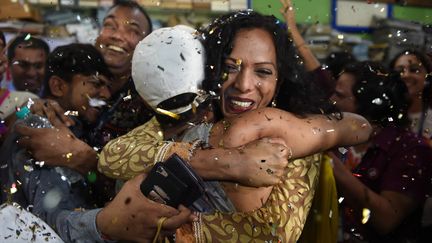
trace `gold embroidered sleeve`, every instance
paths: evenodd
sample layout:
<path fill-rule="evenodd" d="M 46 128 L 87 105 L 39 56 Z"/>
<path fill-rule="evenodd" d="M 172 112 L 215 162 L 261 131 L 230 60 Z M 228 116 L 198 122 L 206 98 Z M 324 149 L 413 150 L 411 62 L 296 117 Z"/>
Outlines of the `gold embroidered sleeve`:
<path fill-rule="evenodd" d="M 159 124 L 154 117 L 148 122 L 136 128 L 128 133 L 109 142 L 105 145 L 100 155 L 98 165 L 98 170 L 102 173 L 112 178 L 127 180 L 132 178 L 139 174 L 149 171 L 156 162 L 164 160 L 174 153 L 176 153 L 183 158 L 188 160 L 191 153 L 197 143 L 182 143 L 163 141 L 163 134 Z"/>
<path fill-rule="evenodd" d="M 222 213 L 218 212 L 211 215 L 200 215 L 200 221 L 194 224 L 194 235 L 197 242 L 271 242 L 296 242 L 301 233 L 311 206 L 316 184 L 318 180 L 321 155 L 317 154 L 303 159 L 298 159 L 289 163 L 289 171 L 284 182 L 274 187 L 268 200 L 263 207 L 258 210 L 248 213 Z"/>

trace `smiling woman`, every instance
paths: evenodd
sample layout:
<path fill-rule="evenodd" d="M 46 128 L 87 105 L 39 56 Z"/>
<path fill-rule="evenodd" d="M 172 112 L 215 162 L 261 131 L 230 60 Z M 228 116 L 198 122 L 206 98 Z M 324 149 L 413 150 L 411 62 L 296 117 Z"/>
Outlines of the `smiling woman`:
<path fill-rule="evenodd" d="M 432 64 L 428 57 L 424 54 L 415 50 L 404 50 L 393 58 L 390 64 L 390 68 L 399 73 L 400 73 L 402 79 L 405 83 L 408 89 L 411 100 L 411 104 L 408 110 L 408 114 L 411 120 L 411 128 L 413 132 L 420 134 L 429 139 L 432 139 L 432 119 L 429 118 L 432 116 L 431 101 L 432 91 L 430 82 L 425 78 L 432 73 Z"/>
<path fill-rule="evenodd" d="M 222 111 L 227 118 L 259 107 L 263 107 L 270 103 L 275 93 L 278 74 L 276 63 L 276 56 L 272 38 L 267 31 L 260 29 L 247 29 L 239 31 L 233 43 L 233 50 L 225 61 L 225 67 L 227 75 L 226 79 L 222 85 L 221 96 L 222 106 Z"/>

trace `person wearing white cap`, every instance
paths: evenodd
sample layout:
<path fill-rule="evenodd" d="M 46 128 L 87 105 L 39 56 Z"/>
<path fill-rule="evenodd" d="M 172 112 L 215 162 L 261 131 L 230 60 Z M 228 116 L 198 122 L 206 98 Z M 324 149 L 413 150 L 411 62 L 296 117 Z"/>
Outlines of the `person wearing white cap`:
<path fill-rule="evenodd" d="M 135 175 L 149 170 L 155 162 L 164 160 L 174 152 L 191 162 L 193 168 L 206 180 L 226 180 L 235 181 L 250 186 L 259 186 L 276 184 L 285 170 L 287 159 L 302 156 L 326 149 L 338 144 L 350 144 L 363 141 L 368 137 L 370 128 L 364 118 L 347 114 L 345 119 L 339 122 L 333 121 L 324 116 L 311 116 L 307 119 L 300 119 L 289 113 L 271 108 L 249 112 L 238 119 L 231 119 L 229 126 L 225 121 L 215 124 L 210 140 L 212 145 L 220 145 L 211 150 L 201 149 L 199 145 L 209 142 L 209 132 L 211 125 L 200 124 L 187 131 L 182 138 L 193 142 L 189 143 L 162 142 L 163 139 L 173 138 L 182 139 L 178 135 L 183 133 L 189 124 L 188 119 L 200 120 L 200 110 L 207 108 L 205 100 L 209 96 L 199 89 L 204 78 L 204 51 L 198 35 L 184 27 L 163 28 L 155 31 L 138 44 L 133 57 L 132 73 L 137 90 L 144 100 L 158 114 L 150 121 L 125 135 L 109 142 L 102 150 L 98 166 L 100 171 L 111 177 L 122 179 L 129 179 Z M 210 199 L 211 205 L 193 205 L 203 211 L 210 212 L 216 210 L 226 212 L 251 210 L 237 207 L 227 197 L 217 182 L 206 182 L 207 189 L 211 188 Z M 281 135 L 284 143 L 290 145 L 288 149 L 284 145 L 268 144 L 262 141 L 253 143 L 260 148 L 255 150 L 251 146 L 238 149 L 234 148 L 244 145 L 246 141 L 253 141 L 261 137 L 276 137 L 280 127 L 286 127 L 287 123 L 296 128 Z M 318 135 L 312 131 L 315 126 L 325 130 L 334 130 L 335 132 Z M 202 158 L 204 153 L 206 158 L 201 163 L 193 160 L 198 156 Z M 302 139 L 307 139 L 309 144 L 305 146 L 297 142 Z M 260 208 L 251 200 L 251 207 Z M 207 164 L 207 170 L 202 169 L 203 164 Z M 242 197 L 241 193 L 236 196 L 236 200 Z M 253 122 L 244 124 L 245 119 Z M 268 116 L 259 115 L 264 111 Z M 341 136 L 341 134 L 350 134 L 351 136 Z M 218 169 L 218 165 L 226 170 Z M 339 129 L 334 129 L 337 123 Z"/>

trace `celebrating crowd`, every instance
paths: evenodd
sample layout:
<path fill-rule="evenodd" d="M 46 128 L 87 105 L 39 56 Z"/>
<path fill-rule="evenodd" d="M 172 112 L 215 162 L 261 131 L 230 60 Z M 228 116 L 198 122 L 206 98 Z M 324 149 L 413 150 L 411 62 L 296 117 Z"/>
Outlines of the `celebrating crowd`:
<path fill-rule="evenodd" d="M 0 164 L 1 202 L 27 209 L 35 220 L 44 221 L 63 242 L 110 242 L 115 241 L 153 242 L 426 242 L 431 239 L 432 215 L 430 195 L 432 189 L 431 104 L 430 74 L 432 67 L 429 57 L 416 50 L 405 50 L 395 57 L 389 67 L 370 61 L 357 62 L 352 55 L 332 70 L 323 68 L 306 44 L 296 26 L 293 6 L 290 0 L 281 0 L 286 26 L 276 18 L 250 10 L 235 11 L 216 18 L 210 25 L 198 30 L 181 25 L 153 30 L 148 13 L 137 2 L 121 0 L 114 3 L 105 17 L 95 44 L 70 44 L 50 50 L 43 40 L 28 34 L 19 35 L 7 44 L 1 34 L 0 74 L 10 76 L 12 83 L 0 91 Z M 186 179 L 176 170 L 167 172 L 168 162 L 174 154 L 178 156 L 199 186 L 183 188 Z M 143 185 L 156 179 L 158 184 L 146 195 Z M 0 237 L 18 239 L 20 234 L 4 236 L 0 229 Z M 333 59 L 344 58 L 344 53 L 333 54 Z M 171 205 L 181 197 L 183 203 Z"/>

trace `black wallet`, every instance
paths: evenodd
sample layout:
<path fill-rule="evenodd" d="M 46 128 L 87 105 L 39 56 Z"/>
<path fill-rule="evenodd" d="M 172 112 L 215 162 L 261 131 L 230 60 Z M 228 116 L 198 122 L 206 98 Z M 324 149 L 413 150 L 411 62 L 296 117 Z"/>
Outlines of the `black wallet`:
<path fill-rule="evenodd" d="M 176 208 L 181 204 L 187 207 L 190 205 L 204 194 L 204 188 L 202 180 L 183 159 L 176 154 L 174 154 L 164 162 L 157 162 L 146 178 L 142 183 L 140 187 L 143 194 L 151 200 L 171 206 Z"/>

